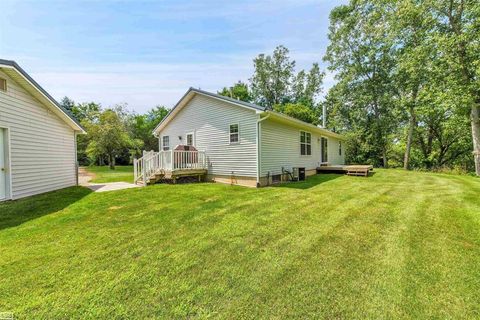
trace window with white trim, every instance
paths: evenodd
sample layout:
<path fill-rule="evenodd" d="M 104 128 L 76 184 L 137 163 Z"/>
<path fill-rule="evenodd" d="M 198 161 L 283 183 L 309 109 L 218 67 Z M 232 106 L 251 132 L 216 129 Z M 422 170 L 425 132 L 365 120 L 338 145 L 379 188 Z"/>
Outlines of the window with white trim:
<path fill-rule="evenodd" d="M 170 149 L 169 140 L 169 136 L 163 136 L 162 139 L 162 150 L 164 151 L 168 151 Z"/>
<path fill-rule="evenodd" d="M 303 131 L 300 131 L 300 154 L 303 155 L 311 155 L 311 133 Z"/>
<path fill-rule="evenodd" d="M 186 134 L 186 144 L 189 146 L 193 146 L 194 144 L 194 137 L 193 133 L 190 133 Z"/>
<path fill-rule="evenodd" d="M 238 143 L 239 143 L 239 125 L 237 124 L 230 124 L 229 129 L 229 141 L 231 144 Z"/>
<path fill-rule="evenodd" d="M 339 141 L 339 156 L 343 155 L 342 154 L 342 143 L 343 142 Z"/>
<path fill-rule="evenodd" d="M 7 83 L 6 79 L 0 78 L 0 91 L 2 91 L 6 92 L 7 90 Z"/>

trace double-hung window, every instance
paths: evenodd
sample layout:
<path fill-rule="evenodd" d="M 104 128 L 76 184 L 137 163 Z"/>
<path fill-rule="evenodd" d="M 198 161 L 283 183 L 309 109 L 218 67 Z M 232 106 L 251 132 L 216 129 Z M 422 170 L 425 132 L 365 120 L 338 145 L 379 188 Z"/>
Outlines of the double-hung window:
<path fill-rule="evenodd" d="M 311 155 L 311 133 L 303 131 L 300 131 L 300 154 L 303 155 Z"/>
<path fill-rule="evenodd" d="M 239 125 L 237 124 L 231 124 L 229 127 L 229 140 L 230 144 L 240 143 L 239 142 Z"/>
<path fill-rule="evenodd" d="M 188 146 L 193 146 L 194 144 L 194 134 L 192 133 L 188 133 L 186 136 L 186 142 Z"/>
<path fill-rule="evenodd" d="M 164 151 L 168 151 L 170 148 L 169 140 L 169 136 L 163 136 L 162 139 L 162 150 Z"/>

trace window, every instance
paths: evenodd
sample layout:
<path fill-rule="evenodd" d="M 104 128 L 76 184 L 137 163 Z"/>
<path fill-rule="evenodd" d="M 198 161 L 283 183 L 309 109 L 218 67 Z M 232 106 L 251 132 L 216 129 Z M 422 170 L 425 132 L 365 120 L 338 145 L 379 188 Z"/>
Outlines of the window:
<path fill-rule="evenodd" d="M 300 131 L 300 151 L 301 155 L 311 155 L 311 133 Z"/>
<path fill-rule="evenodd" d="M 0 91 L 7 91 L 7 83 L 5 79 L 1 78 L 0 79 Z"/>
<path fill-rule="evenodd" d="M 235 143 L 239 143 L 239 125 L 237 124 L 231 124 L 229 130 L 229 140 L 231 144 Z"/>
<path fill-rule="evenodd" d="M 343 142 L 339 141 L 339 156 L 343 155 L 342 154 L 342 143 Z"/>
<path fill-rule="evenodd" d="M 194 144 L 194 137 L 193 133 L 188 133 L 186 136 L 186 144 L 189 146 L 193 146 Z"/>
<path fill-rule="evenodd" d="M 272 183 L 277 183 L 281 182 L 281 174 L 278 174 L 270 176 L 272 177 Z"/>
<path fill-rule="evenodd" d="M 169 142 L 169 136 L 163 136 L 162 139 L 162 148 L 164 151 L 168 151 L 170 149 Z"/>
<path fill-rule="evenodd" d="M 321 140 L 321 162 L 325 163 L 328 162 L 328 142 L 327 138 L 322 137 Z"/>

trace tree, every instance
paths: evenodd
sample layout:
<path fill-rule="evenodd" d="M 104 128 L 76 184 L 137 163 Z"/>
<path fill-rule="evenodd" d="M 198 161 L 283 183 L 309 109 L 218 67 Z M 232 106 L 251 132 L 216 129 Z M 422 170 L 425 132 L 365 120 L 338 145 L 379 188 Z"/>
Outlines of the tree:
<path fill-rule="evenodd" d="M 60 105 L 65 109 L 71 112 L 75 106 L 75 102 L 66 96 L 65 97 L 64 96 L 60 102 Z"/>
<path fill-rule="evenodd" d="M 138 115 L 134 115 L 131 125 L 131 134 L 133 138 L 138 139 L 144 142 L 144 146 L 146 150 L 158 150 L 158 139 L 153 135 L 153 131 L 163 118 L 167 115 L 170 110 L 163 106 L 157 106 L 151 109 L 145 114 Z"/>
<path fill-rule="evenodd" d="M 310 71 L 307 73 L 302 69 L 294 78 L 292 82 L 292 96 L 291 100 L 295 103 L 303 105 L 308 107 L 313 110 L 315 107 L 316 99 L 322 90 L 323 79 L 326 73 L 320 71 L 318 63 L 314 63 Z"/>
<path fill-rule="evenodd" d="M 396 64 L 395 81 L 397 90 L 399 106 L 408 117 L 408 121 L 406 127 L 407 134 L 403 162 L 404 169 L 409 169 L 410 155 L 414 139 L 414 135 L 417 124 L 417 117 L 416 113 L 419 106 L 419 98 L 425 88 L 427 83 L 434 77 L 433 72 L 434 67 L 433 63 L 436 59 L 433 49 L 429 41 L 431 37 L 431 29 L 433 18 L 430 11 L 424 3 L 419 3 L 414 0 L 396 1 L 388 12 L 389 30 L 389 34 L 398 50 L 396 50 Z"/>
<path fill-rule="evenodd" d="M 304 105 L 300 104 L 287 103 L 282 105 L 275 105 L 273 109 L 274 111 L 282 113 L 289 116 L 309 123 L 316 124 L 318 123 L 318 118 L 316 114 L 312 110 L 312 109 Z"/>
<path fill-rule="evenodd" d="M 247 84 L 240 81 L 236 82 L 232 87 L 225 87 L 220 91 L 217 92 L 218 94 L 243 101 L 247 102 L 251 102 L 252 100 L 251 94 Z"/>
<path fill-rule="evenodd" d="M 436 24 L 436 37 L 435 39 L 438 44 L 438 49 L 443 53 L 441 57 L 448 67 L 449 71 L 448 76 L 445 80 L 452 86 L 457 88 L 458 101 L 462 104 L 458 106 L 460 111 L 469 116 L 470 122 L 476 175 L 480 177 L 480 59 L 480 44 L 478 40 L 480 37 L 480 2 L 473 0 L 439 0 L 437 1 L 432 1 L 431 5 L 437 17 Z"/>
<path fill-rule="evenodd" d="M 384 167 L 388 167 L 388 155 L 389 147 L 392 142 L 392 135 L 396 128 L 398 113 L 395 97 L 395 86 L 393 80 L 393 76 L 395 69 L 395 47 L 388 35 L 388 23 L 385 8 L 374 1 L 351 1 L 350 4 L 337 7 L 330 13 L 330 29 L 329 36 L 330 42 L 324 59 L 330 63 L 329 68 L 336 73 L 336 78 L 338 82 L 331 91 L 336 97 L 330 97 L 330 101 L 341 101 L 336 107 L 346 109 L 340 113 L 349 114 L 347 121 L 351 122 L 341 124 L 355 131 L 356 138 L 365 141 L 369 147 L 365 154 L 371 162 L 377 164 L 379 158 Z"/>
<path fill-rule="evenodd" d="M 271 110 L 275 108 L 277 111 L 282 112 L 288 111 L 291 115 L 305 119 L 309 122 L 316 122 L 318 117 L 314 116 L 317 112 L 316 100 L 322 89 L 324 73 L 320 71 L 318 63 L 314 63 L 311 69 L 307 72 L 301 70 L 295 75 L 295 61 L 290 60 L 289 51 L 285 46 L 278 46 L 274 51 L 272 56 L 261 54 L 254 59 L 254 73 L 250 80 L 250 84 L 253 101 Z M 292 110 L 298 106 L 299 110 Z"/>
<path fill-rule="evenodd" d="M 253 99 L 257 104 L 268 108 L 271 110 L 275 104 L 285 103 L 290 98 L 290 87 L 295 65 L 295 61 L 290 61 L 289 55 L 289 50 L 283 46 L 278 46 L 274 51 L 272 56 L 263 54 L 258 55 L 254 60 L 254 73 L 250 80 Z"/>
<path fill-rule="evenodd" d="M 78 121 L 83 122 L 81 121 L 95 122 L 97 121 L 99 116 L 101 112 L 101 105 L 93 102 L 88 102 L 90 103 L 83 103 L 75 105 L 72 109 L 72 113 Z"/>
<path fill-rule="evenodd" d="M 137 139 L 134 141 L 129 135 L 126 127 L 118 113 L 111 109 L 108 109 L 103 112 L 100 115 L 97 123 L 87 123 L 87 131 L 91 137 L 87 149 L 87 154 L 92 158 L 97 159 L 106 155 L 110 169 L 115 169 L 115 157 L 127 149 L 133 146 L 137 148 L 143 143 Z"/>

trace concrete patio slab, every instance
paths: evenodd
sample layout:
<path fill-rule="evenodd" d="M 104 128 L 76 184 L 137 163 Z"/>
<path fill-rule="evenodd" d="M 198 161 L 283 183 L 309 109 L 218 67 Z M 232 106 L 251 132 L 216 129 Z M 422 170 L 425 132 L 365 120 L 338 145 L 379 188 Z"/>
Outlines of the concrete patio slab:
<path fill-rule="evenodd" d="M 141 186 L 135 184 L 124 182 L 113 182 L 111 183 L 89 183 L 85 186 L 95 192 L 103 192 L 120 190 L 132 188 L 137 188 Z"/>

